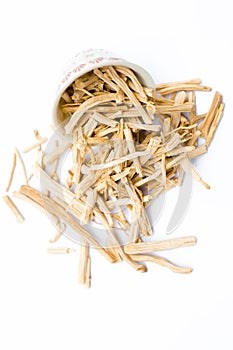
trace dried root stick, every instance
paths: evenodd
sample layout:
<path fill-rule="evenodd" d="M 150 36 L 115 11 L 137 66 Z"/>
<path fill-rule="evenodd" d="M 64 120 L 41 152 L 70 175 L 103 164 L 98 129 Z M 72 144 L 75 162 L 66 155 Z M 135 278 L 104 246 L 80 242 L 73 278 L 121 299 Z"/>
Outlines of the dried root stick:
<path fill-rule="evenodd" d="M 3 198 L 4 201 L 8 206 L 11 210 L 15 216 L 18 222 L 20 223 L 24 221 L 24 218 L 12 200 L 8 195 L 3 196 Z"/>
<path fill-rule="evenodd" d="M 193 270 L 192 268 L 186 267 L 181 267 L 174 264 L 168 260 L 162 257 L 151 255 L 131 254 L 130 257 L 134 260 L 140 262 L 153 262 L 159 265 L 166 267 L 172 271 L 178 273 L 184 274 L 188 274 L 192 272 Z"/>
<path fill-rule="evenodd" d="M 13 157 L 13 161 L 11 170 L 7 186 L 5 191 L 8 192 L 10 188 L 14 174 L 15 169 L 16 165 L 16 153 L 14 150 Z"/>
<path fill-rule="evenodd" d="M 135 243 L 129 244 L 124 247 L 125 252 L 128 254 L 141 254 L 154 252 L 179 248 L 181 247 L 192 246 L 196 244 L 196 237 L 192 236 L 187 237 L 177 238 L 162 241 L 150 242 Z"/>

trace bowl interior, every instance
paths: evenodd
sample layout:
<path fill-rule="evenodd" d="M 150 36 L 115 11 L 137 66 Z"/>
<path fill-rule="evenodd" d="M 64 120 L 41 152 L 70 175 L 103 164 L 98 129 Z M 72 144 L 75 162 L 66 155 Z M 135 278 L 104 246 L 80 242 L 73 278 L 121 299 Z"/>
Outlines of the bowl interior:
<path fill-rule="evenodd" d="M 154 83 L 153 79 L 148 72 L 141 67 L 133 63 L 132 63 L 125 61 L 115 61 L 111 62 L 107 62 L 109 63 L 107 65 L 106 62 L 100 63 L 97 65 L 86 70 L 82 70 L 82 74 L 77 74 L 77 75 L 73 77 L 72 81 L 68 82 L 67 83 L 57 96 L 54 106 L 53 117 L 53 122 L 56 127 L 60 126 L 64 121 L 64 117 L 60 108 L 61 97 L 64 91 L 78 78 L 91 71 L 96 68 L 99 68 L 107 66 L 124 66 L 130 68 L 135 74 L 139 81 L 144 87 L 153 88 L 154 88 Z"/>

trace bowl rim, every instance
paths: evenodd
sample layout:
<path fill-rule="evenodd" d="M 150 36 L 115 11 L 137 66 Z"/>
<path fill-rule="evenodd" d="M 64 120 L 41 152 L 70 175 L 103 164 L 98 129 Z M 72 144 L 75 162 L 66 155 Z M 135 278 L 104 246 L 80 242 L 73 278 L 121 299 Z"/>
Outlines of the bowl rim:
<path fill-rule="evenodd" d="M 138 65 L 125 60 L 109 60 L 111 61 L 100 62 L 92 65 L 73 75 L 72 76 L 72 80 L 67 80 L 67 81 L 58 92 L 54 101 L 52 113 L 52 119 L 53 123 L 56 128 L 60 126 L 63 122 L 59 121 L 58 114 L 58 108 L 61 97 L 64 92 L 75 80 L 76 79 L 89 72 L 93 70 L 93 69 L 100 68 L 107 66 L 124 66 L 129 68 L 133 70 L 140 82 L 146 87 L 150 88 L 154 88 L 156 86 L 152 77 L 145 69 Z"/>

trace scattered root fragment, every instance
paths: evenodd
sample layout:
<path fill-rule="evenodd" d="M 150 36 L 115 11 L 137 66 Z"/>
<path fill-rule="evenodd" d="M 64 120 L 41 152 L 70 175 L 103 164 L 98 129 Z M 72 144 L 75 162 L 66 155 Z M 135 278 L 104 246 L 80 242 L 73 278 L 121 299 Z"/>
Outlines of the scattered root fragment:
<path fill-rule="evenodd" d="M 11 170 L 7 186 L 6 185 L 6 190 L 4 191 L 8 192 L 10 188 L 14 174 L 15 169 L 16 165 L 16 153 L 14 150 L 13 157 L 13 161 Z"/>
<path fill-rule="evenodd" d="M 47 142 L 47 138 L 43 138 L 39 140 L 37 140 L 39 141 L 30 146 L 26 148 L 21 152 L 26 153 L 38 147 L 39 146 L 40 146 L 46 142 Z"/>
<path fill-rule="evenodd" d="M 77 251 L 75 249 L 67 248 L 59 247 L 55 247 L 57 248 L 48 248 L 47 251 L 49 254 L 69 254 Z"/>
<path fill-rule="evenodd" d="M 192 268 L 186 267 L 182 267 L 175 265 L 168 260 L 162 257 L 157 256 L 153 255 L 149 255 L 135 254 L 136 255 L 131 254 L 130 257 L 134 260 L 140 262 L 140 261 L 147 262 L 153 262 L 159 265 L 166 267 L 172 271 L 178 273 L 184 274 L 188 274 L 192 272 L 193 270 Z"/>
<path fill-rule="evenodd" d="M 22 157 L 18 149 L 16 148 L 15 147 L 14 151 L 19 160 L 19 162 L 20 162 L 23 173 L 25 180 L 25 184 L 28 184 L 28 179 L 25 165 Z"/>
<path fill-rule="evenodd" d="M 196 244 L 196 237 L 192 236 L 187 237 L 177 238 L 167 240 L 151 242 L 147 242 L 133 243 L 129 244 L 124 247 L 125 252 L 129 254 L 141 254 L 154 252 L 179 248 L 181 247 L 192 246 Z"/>
<path fill-rule="evenodd" d="M 84 285 L 89 288 L 90 286 L 90 281 L 91 277 L 90 272 L 90 265 L 89 246 L 90 245 L 86 244 L 84 245 L 80 245 L 80 248 L 79 253 L 80 251 L 79 260 L 79 276 L 78 281 L 79 283 Z"/>
<path fill-rule="evenodd" d="M 23 216 L 20 212 L 17 207 L 12 200 L 8 195 L 3 196 L 3 198 L 4 201 L 8 206 L 11 210 L 15 216 L 18 222 L 20 223 L 24 221 L 24 217 Z"/>

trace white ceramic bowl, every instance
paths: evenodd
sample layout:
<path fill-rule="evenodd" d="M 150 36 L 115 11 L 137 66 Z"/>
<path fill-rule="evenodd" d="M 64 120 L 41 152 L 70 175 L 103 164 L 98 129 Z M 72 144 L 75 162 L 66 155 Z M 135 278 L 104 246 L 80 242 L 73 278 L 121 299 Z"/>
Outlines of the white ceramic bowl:
<path fill-rule="evenodd" d="M 59 102 L 63 93 L 74 81 L 74 80 L 92 70 L 99 67 L 108 66 L 112 66 L 116 65 L 121 66 L 125 66 L 130 68 L 134 71 L 142 85 L 146 87 L 154 88 L 154 82 L 152 78 L 147 71 L 146 71 L 141 67 L 133 63 L 127 61 L 123 59 L 117 55 L 103 49 L 92 49 L 85 51 L 81 52 L 74 56 L 67 64 L 64 70 L 57 90 L 53 108 L 53 122 L 56 127 L 60 126 L 61 120 L 59 110 Z"/>

